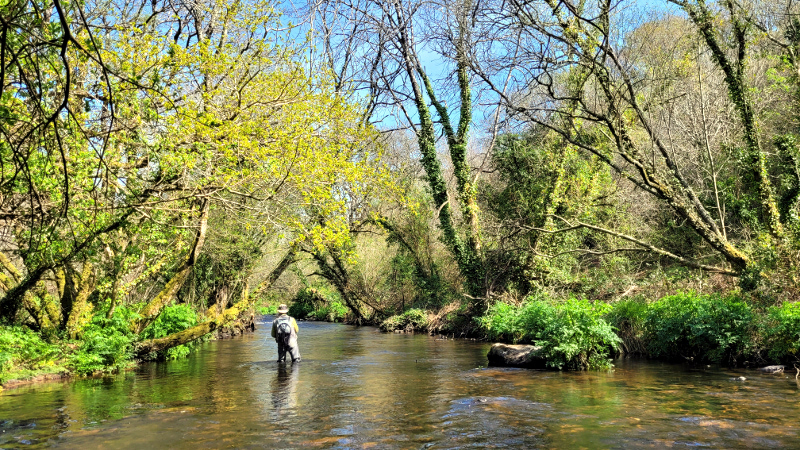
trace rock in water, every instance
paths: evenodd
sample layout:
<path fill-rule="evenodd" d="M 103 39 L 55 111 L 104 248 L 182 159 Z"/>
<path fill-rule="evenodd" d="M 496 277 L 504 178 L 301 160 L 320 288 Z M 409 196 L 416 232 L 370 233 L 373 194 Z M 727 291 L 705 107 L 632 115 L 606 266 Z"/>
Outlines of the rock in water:
<path fill-rule="evenodd" d="M 537 369 L 546 369 L 546 360 L 537 354 L 542 348 L 530 345 L 513 345 L 497 343 L 493 344 L 487 355 L 490 366 L 502 366 L 517 367 Z"/>
<path fill-rule="evenodd" d="M 785 368 L 785 366 L 781 365 L 771 365 L 773 366 L 768 366 L 757 369 L 762 372 L 769 373 L 783 373 Z"/>

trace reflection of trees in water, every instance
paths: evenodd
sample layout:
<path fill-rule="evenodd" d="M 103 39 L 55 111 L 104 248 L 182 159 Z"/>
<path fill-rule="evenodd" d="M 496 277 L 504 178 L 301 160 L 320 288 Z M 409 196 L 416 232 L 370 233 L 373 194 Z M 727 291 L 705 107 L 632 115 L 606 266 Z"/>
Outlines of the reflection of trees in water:
<path fill-rule="evenodd" d="M 299 376 L 299 363 L 278 364 L 275 378 L 272 383 L 272 401 L 273 407 L 277 410 L 285 408 L 296 408 L 298 396 L 297 388 Z"/>

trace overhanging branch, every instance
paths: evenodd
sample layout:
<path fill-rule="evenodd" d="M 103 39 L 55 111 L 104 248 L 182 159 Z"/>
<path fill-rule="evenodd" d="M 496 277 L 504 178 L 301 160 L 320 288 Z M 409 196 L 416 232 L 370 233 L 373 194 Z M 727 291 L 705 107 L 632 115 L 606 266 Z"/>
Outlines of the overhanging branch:
<path fill-rule="evenodd" d="M 738 276 L 739 272 L 726 268 L 698 263 L 692 260 L 685 258 L 663 249 L 628 235 L 594 225 L 578 221 L 571 222 L 564 218 L 554 214 L 547 215 L 553 217 L 563 222 L 568 226 L 555 230 L 548 230 L 543 228 L 523 226 L 523 228 L 534 231 L 550 234 L 556 234 L 583 228 L 589 229 L 616 237 L 635 244 L 641 247 L 639 250 L 644 251 L 649 251 L 672 259 L 686 266 L 710 272 L 723 274 L 733 276 Z M 613 253 L 617 251 L 634 251 L 638 249 L 626 248 L 613 251 L 603 252 L 594 252 L 594 254 L 600 254 Z M 570 253 L 568 252 L 562 252 L 561 254 Z M 585 252 L 592 254 L 592 251 Z"/>

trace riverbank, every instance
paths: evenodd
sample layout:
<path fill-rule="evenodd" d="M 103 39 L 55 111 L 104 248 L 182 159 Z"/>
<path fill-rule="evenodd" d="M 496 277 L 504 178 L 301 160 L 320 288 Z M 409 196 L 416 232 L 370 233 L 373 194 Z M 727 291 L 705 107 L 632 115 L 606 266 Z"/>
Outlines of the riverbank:
<path fill-rule="evenodd" d="M 0 326 L 0 391 L 39 382 L 102 376 L 132 369 L 143 361 L 185 358 L 201 342 L 232 338 L 255 330 L 255 315 L 247 313 L 231 323 L 218 329 L 213 333 L 194 342 L 173 348 L 159 354 L 153 354 L 146 358 L 136 358 L 136 342 L 126 322 L 115 315 L 106 320 L 103 315 L 98 315 L 95 323 L 88 325 L 80 339 L 68 339 L 56 335 L 46 336 L 21 326 Z M 170 328 L 161 326 L 159 331 L 145 333 L 144 336 L 170 333 Z M 167 311 L 166 318 L 171 320 L 176 316 L 175 311 L 185 314 L 183 310 L 174 308 Z M 120 310 L 119 316 L 127 315 L 126 310 Z"/>
<path fill-rule="evenodd" d="M 800 362 L 800 303 L 788 302 L 777 305 L 765 306 L 734 292 L 726 295 L 686 292 L 665 296 L 653 302 L 641 299 L 606 302 L 570 299 L 558 300 L 541 295 L 531 297 L 518 304 L 495 302 L 484 314 L 467 321 L 455 314 L 443 314 L 411 309 L 385 320 L 380 327 L 385 331 L 431 331 L 431 324 L 451 330 L 465 327 L 461 335 L 474 333 L 493 342 L 532 344 L 541 345 L 541 354 L 550 369 L 602 369 L 611 367 L 610 358 L 619 355 L 634 355 L 657 360 L 703 364 L 716 364 L 734 367 L 756 367 L 780 363 L 792 367 Z M 435 321 L 442 316 L 455 319 L 446 324 Z"/>
<path fill-rule="evenodd" d="M 519 304 L 497 302 L 481 317 L 466 317 L 462 307 L 449 306 L 434 312 L 413 308 L 374 324 L 386 332 L 418 332 L 484 339 L 504 343 L 537 344 L 548 369 L 564 370 L 602 369 L 611 367 L 611 358 L 620 355 L 634 355 L 649 359 L 737 367 L 757 367 L 781 363 L 791 370 L 800 360 L 800 303 L 789 303 L 761 308 L 732 293 L 728 296 L 680 293 L 651 302 L 640 300 L 626 300 L 610 303 L 576 300 L 558 301 L 542 297 L 532 297 Z M 128 369 L 137 364 L 132 355 L 135 342 L 119 338 L 125 334 L 113 327 L 88 327 L 83 342 L 58 341 L 47 343 L 40 335 L 22 327 L 0 327 L 0 386 L 8 388 L 33 382 L 115 372 Z M 315 309 L 301 302 L 292 305 L 295 317 L 333 322 L 346 321 L 346 310 L 337 305 L 323 305 Z M 218 331 L 215 337 L 220 339 L 255 330 L 254 316 L 246 315 L 250 322 L 237 323 Z M 189 345 L 161 358 L 183 358 L 192 350 Z"/>

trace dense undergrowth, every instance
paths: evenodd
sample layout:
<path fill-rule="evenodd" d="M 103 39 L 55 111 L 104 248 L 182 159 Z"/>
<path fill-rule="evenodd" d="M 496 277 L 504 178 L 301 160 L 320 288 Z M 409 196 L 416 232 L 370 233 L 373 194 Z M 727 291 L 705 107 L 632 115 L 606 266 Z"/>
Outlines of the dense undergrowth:
<path fill-rule="evenodd" d="M 316 287 L 306 287 L 300 290 L 295 296 L 290 306 L 289 315 L 301 319 L 335 322 L 340 322 L 347 321 L 348 317 L 348 308 L 345 306 L 340 294 L 335 290 L 322 286 Z"/>
<path fill-rule="evenodd" d="M 669 361 L 720 364 L 734 367 L 774 363 L 800 364 L 800 303 L 785 303 L 779 306 L 761 306 L 737 295 L 699 294 L 692 292 L 680 292 L 651 302 L 643 298 L 617 301 L 611 303 L 574 299 L 558 300 L 542 295 L 529 297 L 519 304 L 496 302 L 481 316 L 475 318 L 480 337 L 502 342 L 534 344 L 541 347 L 540 353 L 548 362 L 549 367 L 560 370 L 603 369 L 612 367 L 611 357 L 625 354 Z M 429 312 L 413 308 L 383 321 L 380 326 L 383 331 L 429 331 Z"/>
<path fill-rule="evenodd" d="M 687 292 L 666 296 L 654 302 L 643 300 L 629 300 L 607 303 L 578 300 L 557 301 L 533 296 L 517 306 L 502 302 L 494 304 L 479 321 L 488 338 L 517 343 L 531 343 L 543 347 L 542 354 L 553 368 L 568 369 L 605 368 L 610 366 L 610 356 L 617 354 L 632 354 L 664 360 L 719 364 L 733 366 L 779 363 L 791 364 L 800 362 L 800 303 L 785 303 L 779 306 L 760 307 L 736 295 L 698 294 Z"/>
<path fill-rule="evenodd" d="M 135 347 L 138 341 L 161 338 L 192 327 L 198 323 L 199 318 L 195 309 L 186 304 L 176 304 L 165 307 L 159 316 L 139 334 L 133 332 L 131 326 L 139 317 L 133 308 L 119 306 L 109 317 L 107 309 L 97 311 L 83 328 L 81 334 L 71 339 L 64 332 L 38 333 L 25 326 L 0 326 L 0 385 L 12 380 L 24 380 L 47 374 L 85 375 L 114 372 L 132 367 L 136 364 Z M 316 288 L 308 287 L 300 291 L 293 300 L 290 313 L 297 318 L 340 322 L 348 320 L 348 310 L 335 290 L 321 286 Z M 208 339 L 208 335 L 203 338 L 144 356 L 144 358 L 161 360 L 185 358 L 200 343 Z M 270 299 L 269 304 L 256 306 L 255 311 L 260 314 L 275 314 L 277 307 L 276 299 Z"/>
<path fill-rule="evenodd" d="M 760 306 L 734 294 L 725 295 L 684 292 L 666 296 L 652 302 L 642 299 L 623 300 L 611 303 L 581 299 L 555 300 L 543 295 L 529 297 L 519 304 L 496 302 L 481 316 L 474 319 L 483 337 L 493 340 L 515 343 L 530 343 L 541 347 L 540 353 L 554 370 L 610 369 L 613 355 L 628 354 L 663 360 L 741 366 L 774 363 L 794 364 L 800 362 L 800 303 L 785 303 L 779 306 Z M 80 375 L 121 370 L 134 364 L 133 348 L 136 338 L 128 325 L 135 315 L 129 308 L 117 308 L 109 318 L 104 312 L 93 317 L 77 341 L 54 335 L 49 340 L 23 326 L 0 327 L 0 385 L 11 379 L 31 378 L 41 374 L 64 373 Z M 290 315 L 311 320 L 347 321 L 347 310 L 334 290 L 306 288 L 296 296 L 290 308 Z M 197 323 L 197 313 L 186 305 L 175 305 L 166 308 L 160 317 L 143 331 L 144 338 L 158 338 Z M 412 308 L 379 322 L 383 331 L 428 332 L 432 317 L 423 309 Z M 186 356 L 197 343 L 172 348 L 152 357 L 162 359 L 174 359 Z M 258 308 L 258 313 L 274 313 L 275 305 Z"/>
<path fill-rule="evenodd" d="M 100 311 L 93 316 L 80 335 L 71 340 L 64 334 L 43 335 L 23 326 L 0 326 L 0 385 L 12 380 L 23 380 L 46 374 L 86 375 L 120 371 L 135 365 L 134 345 L 138 340 L 159 338 L 195 325 L 198 320 L 197 314 L 189 305 L 179 304 L 166 307 L 158 318 L 137 336 L 131 329 L 130 325 L 138 316 L 132 309 L 124 307 L 116 308 L 109 318 L 107 311 Z M 177 359 L 187 356 L 206 337 L 184 345 L 175 346 L 164 351 L 149 355 L 147 359 Z"/>
<path fill-rule="evenodd" d="M 387 332 L 401 331 L 408 332 L 423 331 L 427 329 L 429 321 L 427 312 L 423 310 L 415 308 L 407 310 L 401 314 L 392 316 L 380 323 L 380 329 Z"/>
<path fill-rule="evenodd" d="M 42 340 L 40 335 L 25 327 L 17 326 L 0 326 L 0 385 L 5 383 L 11 378 L 29 378 L 44 373 L 57 373 L 66 371 L 64 358 L 65 350 L 64 346 L 51 344 Z"/>
<path fill-rule="evenodd" d="M 547 360 L 548 367 L 559 369 L 610 368 L 609 354 L 620 342 L 612 327 L 604 318 L 611 308 L 608 304 L 571 299 L 564 302 L 553 302 L 539 298 L 533 298 L 517 307 L 504 303 L 497 303 L 479 320 L 489 339 L 528 343 L 543 347 L 539 353 Z"/>

